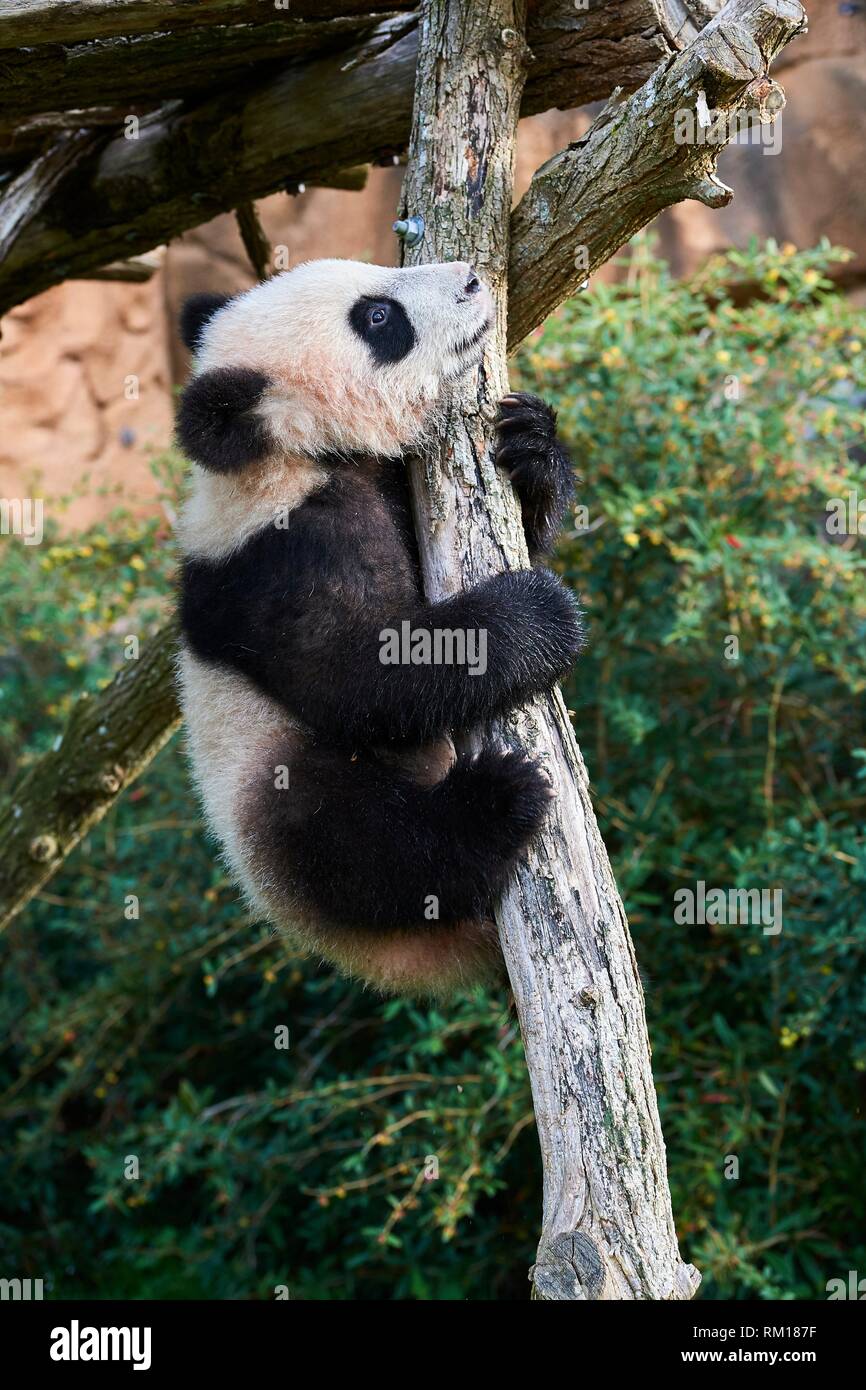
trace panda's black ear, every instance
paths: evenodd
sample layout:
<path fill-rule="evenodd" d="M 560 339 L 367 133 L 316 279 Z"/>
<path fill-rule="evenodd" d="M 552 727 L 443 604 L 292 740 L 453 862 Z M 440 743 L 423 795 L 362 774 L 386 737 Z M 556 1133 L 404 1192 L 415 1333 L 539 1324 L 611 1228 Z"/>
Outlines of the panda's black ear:
<path fill-rule="evenodd" d="M 235 472 L 265 457 L 271 444 L 265 422 L 254 410 L 270 383 L 265 374 L 247 367 L 225 367 L 208 370 L 193 378 L 182 393 L 176 424 L 176 435 L 179 446 L 187 456 L 206 469 L 223 474 Z"/>
<path fill-rule="evenodd" d="M 230 296 L 211 293 L 197 293 L 186 299 L 180 311 L 179 326 L 182 340 L 187 348 L 192 352 L 196 350 L 202 329 L 211 317 L 230 301 Z"/>

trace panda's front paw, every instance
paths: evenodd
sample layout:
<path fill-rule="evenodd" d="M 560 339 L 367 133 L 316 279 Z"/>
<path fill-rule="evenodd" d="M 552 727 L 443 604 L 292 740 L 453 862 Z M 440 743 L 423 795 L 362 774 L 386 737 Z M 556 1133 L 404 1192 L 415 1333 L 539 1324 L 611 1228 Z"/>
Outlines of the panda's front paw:
<path fill-rule="evenodd" d="M 574 478 L 570 456 L 556 436 L 556 414 L 542 399 L 529 393 L 515 392 L 503 398 L 500 404 L 497 431 L 496 461 L 507 473 L 516 490 L 521 506 L 530 558 L 534 559 L 551 548 L 561 525 L 574 487 Z"/>
<path fill-rule="evenodd" d="M 507 473 L 520 492 L 521 482 L 536 486 L 540 481 L 540 475 L 556 467 L 556 454 L 559 448 L 556 435 L 556 415 L 552 408 L 540 398 L 525 392 L 514 392 L 503 398 L 500 404 L 496 428 L 497 432 L 496 461 Z"/>

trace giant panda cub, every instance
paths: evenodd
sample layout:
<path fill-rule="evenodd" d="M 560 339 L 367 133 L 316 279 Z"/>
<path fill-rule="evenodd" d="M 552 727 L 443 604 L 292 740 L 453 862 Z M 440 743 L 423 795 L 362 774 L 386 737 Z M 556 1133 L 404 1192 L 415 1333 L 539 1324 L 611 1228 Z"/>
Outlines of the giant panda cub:
<path fill-rule="evenodd" d="M 456 756 L 453 740 L 549 689 L 567 673 L 581 647 L 581 621 L 574 600 L 549 569 L 503 573 L 438 603 L 426 603 L 422 594 L 404 459 L 441 411 L 456 380 L 478 366 L 492 321 L 492 296 L 467 263 L 398 269 L 324 259 L 302 265 L 233 298 L 196 295 L 182 309 L 181 333 L 194 355 L 194 370 L 179 405 L 178 441 L 195 467 L 179 530 L 182 557 L 180 681 L 192 766 L 209 823 L 250 903 L 306 950 L 384 992 L 437 997 L 498 975 L 502 967 L 490 905 L 544 819 L 551 792 L 538 764 L 487 739 L 476 756 Z M 539 399 L 516 393 L 500 405 L 498 460 L 517 487 L 532 562 L 550 548 L 573 486 L 569 458 L 556 439 L 554 413 Z M 383 660 L 383 635 L 409 621 L 411 632 L 484 634 L 486 662 L 412 664 Z"/>

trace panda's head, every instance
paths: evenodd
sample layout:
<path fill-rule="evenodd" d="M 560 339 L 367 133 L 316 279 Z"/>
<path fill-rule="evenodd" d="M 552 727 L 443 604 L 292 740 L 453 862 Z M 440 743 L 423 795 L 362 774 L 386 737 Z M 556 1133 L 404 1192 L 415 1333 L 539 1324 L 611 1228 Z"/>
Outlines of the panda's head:
<path fill-rule="evenodd" d="M 186 454 L 208 471 L 230 473 L 272 457 L 357 452 L 394 455 L 417 439 L 450 385 L 479 362 L 493 319 L 492 297 L 469 264 L 458 262 L 397 269 L 341 260 L 324 260 L 305 263 L 232 298 L 199 294 L 187 302 L 181 314 L 181 332 L 194 355 L 194 376 L 183 395 L 178 418 L 178 439 Z"/>

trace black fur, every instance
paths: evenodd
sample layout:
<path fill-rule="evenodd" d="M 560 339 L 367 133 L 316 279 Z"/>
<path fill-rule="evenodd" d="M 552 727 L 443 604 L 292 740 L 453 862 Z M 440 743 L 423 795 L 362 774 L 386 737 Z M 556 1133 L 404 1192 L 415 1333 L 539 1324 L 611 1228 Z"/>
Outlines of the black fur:
<path fill-rule="evenodd" d="M 556 437 L 556 413 L 541 399 L 528 393 L 514 392 L 501 401 L 497 424 L 498 440 L 496 460 L 508 473 L 520 500 L 530 558 L 534 560 L 552 549 L 574 490 L 574 476 L 570 456 Z"/>
<path fill-rule="evenodd" d="M 414 330 L 403 307 L 398 301 L 388 298 L 377 299 L 363 296 L 353 306 L 349 314 L 350 325 L 359 338 L 367 344 L 378 366 L 399 362 L 413 349 L 416 340 Z"/>
<path fill-rule="evenodd" d="M 389 929 L 453 923 L 490 914 L 491 899 L 503 888 L 513 861 L 541 826 L 551 797 L 550 785 L 535 764 L 520 753 L 488 747 L 476 758 L 462 757 L 438 785 L 423 786 L 364 751 L 359 754 L 313 745 L 293 762 L 289 788 L 280 791 L 264 783 L 255 808 L 255 828 L 264 860 L 289 871 L 293 891 L 327 921 L 345 925 Z M 431 896 L 435 901 L 435 916 L 428 912 Z"/>
<path fill-rule="evenodd" d="M 500 574 L 441 602 L 426 605 L 420 597 L 415 568 L 396 519 L 374 475 L 338 471 L 290 517 L 285 530 L 269 525 L 224 561 L 186 560 L 183 570 L 181 615 L 184 629 L 194 651 L 205 660 L 232 665 L 333 745 L 356 748 L 373 743 L 420 743 L 488 721 L 550 687 L 566 674 L 582 646 L 582 626 L 575 600 L 552 573 L 542 569 Z M 467 665 L 383 665 L 381 631 L 399 628 L 408 619 L 413 629 L 486 630 L 486 673 L 473 675 Z"/>
<path fill-rule="evenodd" d="M 321 922 L 388 930 L 485 921 L 518 856 L 542 825 L 552 793 L 542 768 L 521 754 L 488 745 L 476 758 L 461 757 L 442 781 L 428 786 L 410 771 L 422 745 L 448 749 L 442 741 L 502 715 L 564 676 L 582 647 L 582 624 L 575 601 L 552 573 L 542 568 L 498 575 L 435 605 L 423 600 L 404 461 L 327 456 L 318 459 L 329 480 L 280 526 L 265 527 L 222 562 L 186 559 L 182 573 L 181 618 L 186 639 L 199 658 L 236 669 L 300 720 L 309 732 L 285 754 L 290 786 L 278 790 L 271 767 L 263 766 L 243 810 L 242 823 L 268 880 L 282 885 Z M 499 455 L 514 479 L 523 507 L 532 556 L 550 543 L 570 492 L 571 471 L 567 456 L 555 441 L 553 414 L 540 401 L 520 396 L 503 402 Z M 180 443 L 205 466 L 227 468 L 260 453 L 264 443 L 249 412 L 267 382 L 255 373 L 226 371 L 207 373 L 188 388 L 181 406 Z M 380 661 L 381 633 L 406 621 L 418 629 L 482 629 L 487 633 L 486 673 L 458 665 L 385 665 Z"/>
<path fill-rule="evenodd" d="M 234 472 L 264 457 L 268 449 L 268 438 L 264 421 L 252 412 L 270 382 L 265 375 L 251 368 L 223 367 L 209 370 L 192 379 L 182 394 L 176 422 L 176 434 L 179 445 L 185 454 L 203 467 L 219 473 Z"/>
<path fill-rule="evenodd" d="M 211 293 L 196 293 L 185 300 L 180 312 L 180 333 L 183 342 L 191 352 L 195 352 L 198 346 L 202 329 L 212 316 L 230 301 L 230 296 Z"/>

